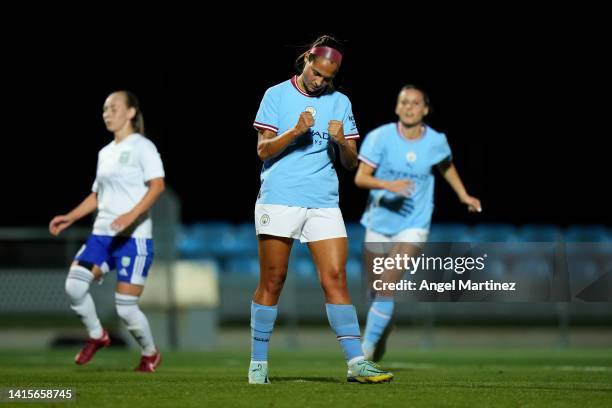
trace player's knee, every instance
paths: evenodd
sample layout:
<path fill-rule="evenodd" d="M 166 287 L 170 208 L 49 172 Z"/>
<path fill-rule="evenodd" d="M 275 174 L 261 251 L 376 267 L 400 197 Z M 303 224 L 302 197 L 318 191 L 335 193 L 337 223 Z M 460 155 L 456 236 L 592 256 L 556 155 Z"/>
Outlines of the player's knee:
<path fill-rule="evenodd" d="M 117 314 L 122 321 L 129 326 L 135 319 L 140 312 L 138 304 L 138 296 L 127 295 L 116 293 L 115 296 L 116 310 Z"/>
<path fill-rule="evenodd" d="M 80 280 L 69 278 L 67 278 L 65 284 L 65 293 L 69 296 L 71 300 L 76 301 L 82 299 L 87 293 L 89 288 L 89 284 Z"/>
<path fill-rule="evenodd" d="M 337 269 L 339 270 L 329 271 L 326 274 L 322 275 L 321 282 L 321 286 L 327 296 L 343 295 L 347 290 L 347 286 L 345 274 L 344 269 Z"/>
<path fill-rule="evenodd" d="M 338 286 L 346 286 L 346 273 L 344 267 L 332 267 L 326 270 L 321 273 L 321 282 L 323 286 L 329 286 L 333 287 Z"/>
<path fill-rule="evenodd" d="M 65 283 L 65 290 L 68 296 L 74 301 L 82 299 L 88 292 L 90 284 L 94 277 L 91 271 L 80 265 L 73 265 L 70 269 L 68 276 Z"/>
<path fill-rule="evenodd" d="M 128 306 L 116 305 L 116 311 L 119 318 L 125 323 L 129 325 L 129 323 L 132 319 L 131 318 L 134 314 L 134 312 L 139 308 L 136 306 Z"/>
<path fill-rule="evenodd" d="M 274 275 L 270 275 L 264 280 L 260 283 L 260 285 L 264 291 L 273 294 L 278 294 L 282 290 L 286 278 L 286 274 L 276 274 Z"/>

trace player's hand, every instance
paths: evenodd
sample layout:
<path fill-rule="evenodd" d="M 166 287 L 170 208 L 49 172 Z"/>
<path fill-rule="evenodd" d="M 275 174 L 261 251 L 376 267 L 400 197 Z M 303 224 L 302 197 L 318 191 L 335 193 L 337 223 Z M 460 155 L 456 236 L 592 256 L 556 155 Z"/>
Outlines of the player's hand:
<path fill-rule="evenodd" d="M 467 195 L 464 197 L 460 199 L 462 203 L 467 205 L 468 207 L 468 211 L 473 212 L 482 212 L 482 208 L 481 205 L 480 200 L 474 197 Z"/>
<path fill-rule="evenodd" d="M 343 125 L 342 121 L 334 120 L 330 120 L 329 123 L 328 128 L 328 132 L 335 142 L 339 144 L 341 144 L 345 141 L 343 130 Z"/>
<path fill-rule="evenodd" d="M 58 215 L 51 220 L 49 224 L 49 230 L 52 235 L 57 236 L 64 230 L 70 226 L 74 221 L 69 217 L 65 215 Z"/>
<path fill-rule="evenodd" d="M 386 181 L 384 184 L 384 188 L 388 191 L 392 192 L 405 197 L 409 197 L 413 193 L 414 187 L 414 181 L 407 179 L 399 179 L 401 180 Z"/>
<path fill-rule="evenodd" d="M 118 217 L 112 222 L 111 227 L 115 232 L 120 232 L 124 230 L 132 224 L 133 224 L 137 217 L 131 211 L 127 213 L 123 214 Z"/>
<path fill-rule="evenodd" d="M 300 115 L 298 122 L 295 126 L 296 131 L 301 135 L 302 134 L 306 133 L 315 123 L 314 116 L 313 118 L 312 113 L 304 111 Z"/>

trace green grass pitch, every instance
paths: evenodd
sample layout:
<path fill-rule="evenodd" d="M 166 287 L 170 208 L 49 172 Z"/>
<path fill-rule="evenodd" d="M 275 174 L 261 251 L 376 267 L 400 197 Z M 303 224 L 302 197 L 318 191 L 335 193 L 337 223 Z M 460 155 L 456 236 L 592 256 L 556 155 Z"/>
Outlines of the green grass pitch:
<path fill-rule="evenodd" d="M 74 350 L 0 352 L 0 388 L 45 388 L 71 387 L 77 390 L 77 403 L 46 404 L 42 406 L 142 407 L 321 407 L 442 406 L 577 407 L 612 406 L 612 349 L 564 350 L 534 349 L 496 349 L 478 350 L 470 349 L 393 351 L 387 355 L 382 365 L 392 370 L 397 378 L 390 384 L 364 385 L 345 382 L 346 369 L 339 346 L 336 350 L 317 351 L 313 350 L 280 351 L 272 349 L 270 356 L 270 377 L 272 384 L 268 386 L 247 385 L 248 351 L 194 352 L 165 352 L 158 373 L 146 374 L 132 372 L 138 361 L 138 352 L 112 348 L 101 350 L 88 366 L 80 367 L 73 363 Z M 41 406 L 41 404 L 9 404 L 0 401 L 0 406 Z"/>

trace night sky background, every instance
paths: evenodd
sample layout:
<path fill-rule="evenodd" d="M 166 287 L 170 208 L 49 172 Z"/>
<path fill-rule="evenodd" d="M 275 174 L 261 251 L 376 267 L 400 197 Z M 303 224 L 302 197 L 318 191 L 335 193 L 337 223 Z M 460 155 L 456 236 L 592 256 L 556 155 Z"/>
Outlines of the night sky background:
<path fill-rule="evenodd" d="M 1 161 L 3 180 L 0 226 L 45 226 L 54 215 L 67 212 L 88 195 L 94 177 L 98 150 L 111 140 L 112 135 L 105 130 L 101 116 L 104 99 L 113 90 L 128 89 L 140 96 L 147 133 L 157 146 L 164 162 L 168 184 L 181 198 L 183 223 L 210 220 L 250 222 L 259 185 L 260 162 L 256 154 L 256 134 L 252 124 L 265 89 L 295 75 L 294 60 L 321 33 L 331 33 L 346 44 L 345 58 L 335 85 L 350 97 L 362 139 L 373 128 L 396 119 L 394 109 L 398 89 L 409 82 L 427 89 L 434 108 L 428 124 L 447 135 L 459 171 L 469 193 L 481 199 L 484 213 L 470 215 L 441 177 L 437 177 L 434 222 L 551 223 L 561 225 L 608 222 L 610 181 L 609 156 L 606 141 L 609 137 L 609 65 L 603 56 L 566 44 L 563 37 L 527 40 L 489 38 L 485 35 L 434 40 L 405 29 L 373 33 L 367 30 L 316 30 L 296 28 L 282 31 L 249 29 L 229 35 L 205 31 L 184 37 L 141 34 L 136 44 L 128 40 L 130 36 L 88 39 L 84 42 L 73 35 L 41 35 L 33 39 L 13 41 L 4 48 L 3 139 Z M 357 221 L 364 209 L 367 193 L 353 185 L 353 172 L 339 170 L 341 208 L 347 221 Z"/>

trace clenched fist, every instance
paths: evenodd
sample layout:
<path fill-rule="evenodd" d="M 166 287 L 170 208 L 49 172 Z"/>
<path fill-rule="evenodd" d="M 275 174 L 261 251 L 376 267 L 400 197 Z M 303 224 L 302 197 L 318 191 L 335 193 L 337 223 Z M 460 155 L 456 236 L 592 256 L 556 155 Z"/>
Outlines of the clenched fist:
<path fill-rule="evenodd" d="M 331 136 L 335 142 L 341 144 L 345 140 L 344 138 L 343 127 L 343 123 L 342 121 L 334 120 L 330 120 L 329 123 L 328 128 L 328 132 Z"/>
<path fill-rule="evenodd" d="M 296 131 L 300 134 L 306 133 L 315 123 L 314 117 L 313 117 L 312 113 L 306 111 L 301 113 L 298 122 L 295 126 Z"/>

